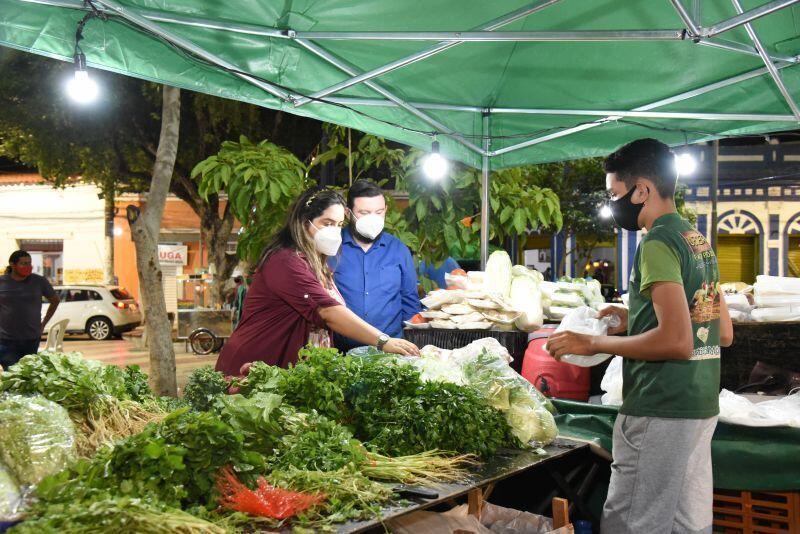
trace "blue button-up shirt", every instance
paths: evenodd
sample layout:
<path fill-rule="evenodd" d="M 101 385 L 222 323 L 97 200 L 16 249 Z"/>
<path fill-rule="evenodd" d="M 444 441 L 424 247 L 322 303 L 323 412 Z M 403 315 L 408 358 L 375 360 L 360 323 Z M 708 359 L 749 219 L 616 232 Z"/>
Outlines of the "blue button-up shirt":
<path fill-rule="evenodd" d="M 336 284 L 345 301 L 348 308 L 372 326 L 392 337 L 402 337 L 403 321 L 411 319 L 421 308 L 417 288 L 417 275 L 412 256 L 407 246 L 394 236 L 385 232 L 375 241 L 366 253 L 353 238 L 349 229 L 345 228 L 342 233 L 343 242 L 339 256 L 331 258 L 330 265 L 334 271 Z M 337 346 L 344 349 L 352 348 L 361 344 L 351 340 L 337 339 Z"/>

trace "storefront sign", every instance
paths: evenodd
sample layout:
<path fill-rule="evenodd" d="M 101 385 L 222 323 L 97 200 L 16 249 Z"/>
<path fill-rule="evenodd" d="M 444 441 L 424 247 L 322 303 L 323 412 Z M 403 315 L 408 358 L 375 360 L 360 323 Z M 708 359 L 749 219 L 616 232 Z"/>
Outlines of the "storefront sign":
<path fill-rule="evenodd" d="M 162 245 L 158 245 L 159 260 L 162 265 L 179 265 L 183 266 L 187 265 L 187 259 L 188 255 L 187 246 L 181 245 Z"/>

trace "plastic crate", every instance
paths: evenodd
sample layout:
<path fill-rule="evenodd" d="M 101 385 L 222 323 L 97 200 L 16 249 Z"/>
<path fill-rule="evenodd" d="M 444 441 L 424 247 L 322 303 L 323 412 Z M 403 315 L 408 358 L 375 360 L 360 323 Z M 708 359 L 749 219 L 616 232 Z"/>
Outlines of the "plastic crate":
<path fill-rule="evenodd" d="M 714 513 L 713 532 L 728 534 L 800 534 L 800 492 L 762 492 L 715 490 L 713 509 Z"/>

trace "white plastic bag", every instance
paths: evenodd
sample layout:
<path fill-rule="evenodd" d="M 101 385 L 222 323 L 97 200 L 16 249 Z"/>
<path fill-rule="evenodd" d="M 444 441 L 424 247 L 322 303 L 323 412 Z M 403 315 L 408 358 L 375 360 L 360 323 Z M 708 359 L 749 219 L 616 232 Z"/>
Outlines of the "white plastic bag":
<path fill-rule="evenodd" d="M 800 321 L 800 306 L 784 306 L 786 307 L 762 308 L 756 308 L 750 313 L 750 317 L 757 322 L 777 322 Z"/>
<path fill-rule="evenodd" d="M 726 294 L 724 297 L 729 310 L 735 310 L 740 311 L 745 313 L 749 313 L 753 307 L 748 300 L 746 295 L 736 293 L 738 294 Z"/>
<path fill-rule="evenodd" d="M 601 381 L 601 389 L 606 392 L 601 396 L 601 403 L 604 405 L 622 405 L 623 401 L 623 358 L 619 356 L 615 356 L 609 364 Z"/>
<path fill-rule="evenodd" d="M 720 412 L 719 420 L 728 423 L 754 427 L 788 426 L 800 428 L 800 391 L 795 391 L 794 393 L 778 399 L 754 403 L 744 396 L 735 394 L 730 391 L 723 389 L 719 397 Z"/>
<path fill-rule="evenodd" d="M 568 331 L 596 336 L 597 335 L 606 335 L 612 315 L 601 319 L 597 318 L 598 313 L 593 309 L 587 306 L 581 306 L 568 313 L 562 320 L 554 332 Z M 569 354 L 562 356 L 561 361 L 582 367 L 596 366 L 612 356 L 609 354 L 598 354 L 591 356 L 587 356 Z"/>

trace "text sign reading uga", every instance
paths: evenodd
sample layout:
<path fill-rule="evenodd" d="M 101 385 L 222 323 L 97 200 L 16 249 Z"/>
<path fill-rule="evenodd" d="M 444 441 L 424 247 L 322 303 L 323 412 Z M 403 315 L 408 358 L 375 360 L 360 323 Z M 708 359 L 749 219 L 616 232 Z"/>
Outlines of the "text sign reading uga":
<path fill-rule="evenodd" d="M 187 265 L 187 258 L 188 254 L 187 250 L 187 246 L 181 245 L 162 245 L 158 245 L 159 260 L 162 265 L 179 265 L 183 266 Z"/>

